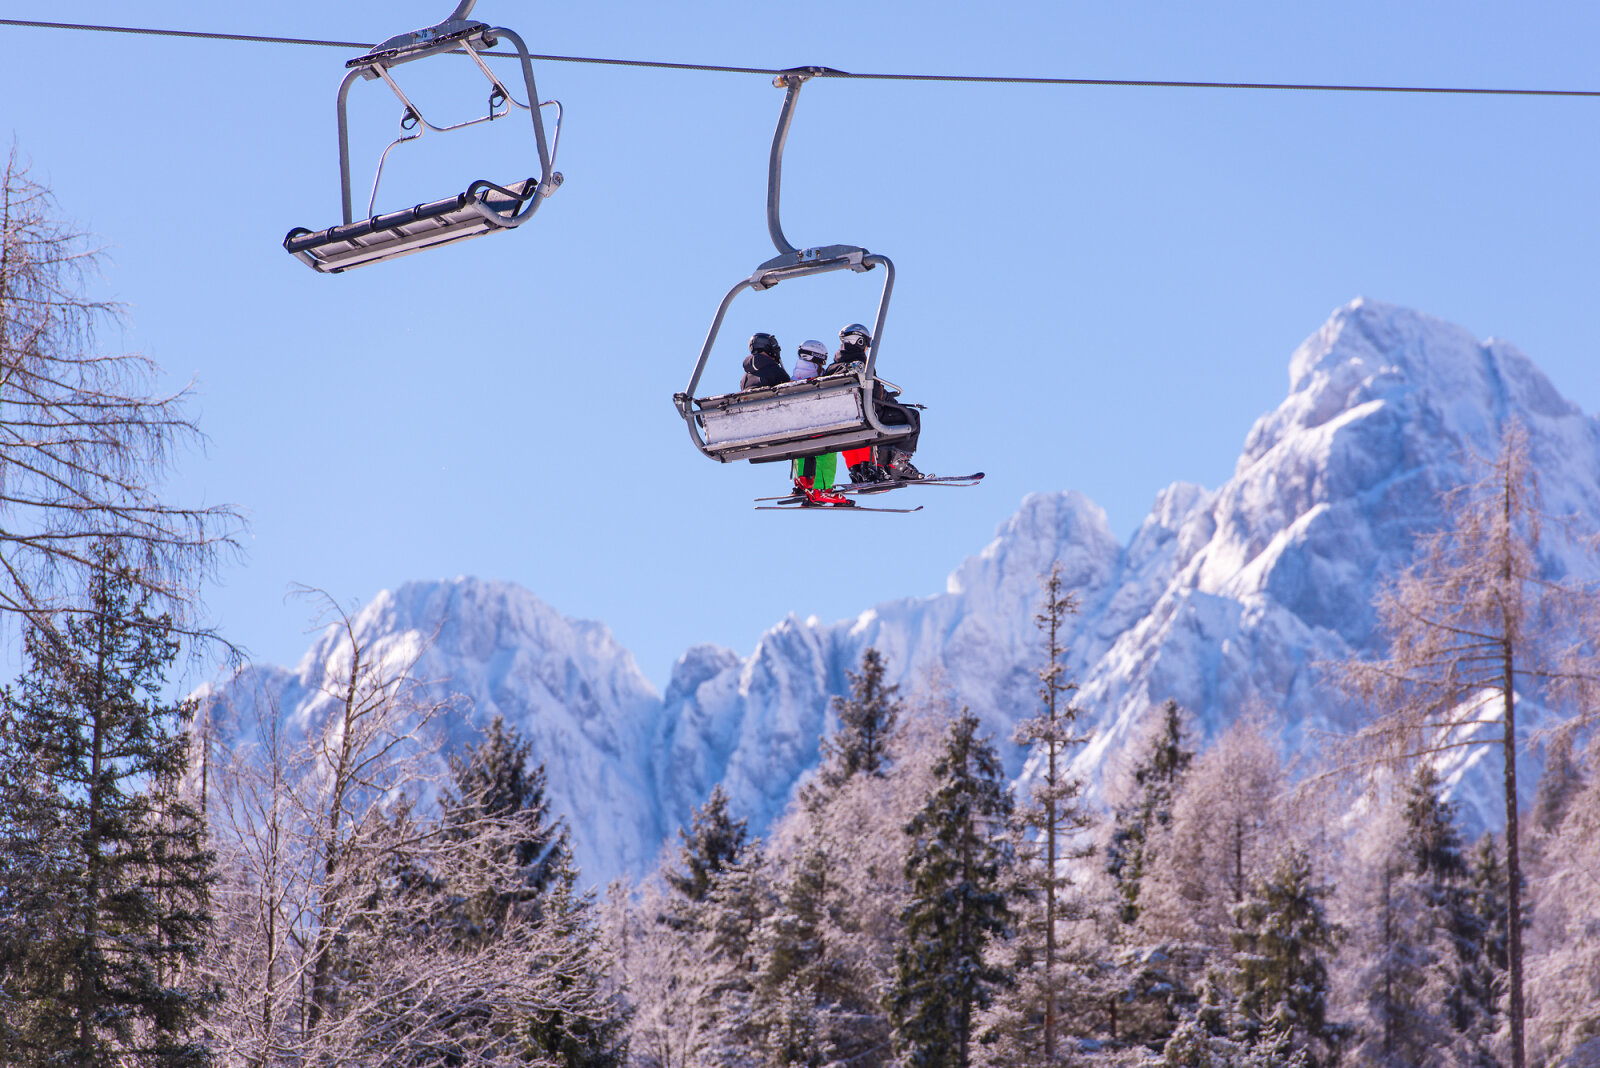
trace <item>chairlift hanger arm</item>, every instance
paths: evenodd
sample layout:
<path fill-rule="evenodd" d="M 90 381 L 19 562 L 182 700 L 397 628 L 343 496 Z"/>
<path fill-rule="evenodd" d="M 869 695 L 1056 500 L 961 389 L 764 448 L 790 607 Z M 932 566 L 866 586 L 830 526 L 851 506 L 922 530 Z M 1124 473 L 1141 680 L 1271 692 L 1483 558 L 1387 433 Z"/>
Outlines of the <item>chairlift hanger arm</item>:
<path fill-rule="evenodd" d="M 780 216 L 780 203 L 782 162 L 786 141 L 801 88 L 804 82 L 812 77 L 842 74 L 832 68 L 817 66 L 792 68 L 780 73 L 773 80 L 774 87 L 787 89 L 774 136 L 769 158 L 769 173 L 767 211 L 769 234 L 779 255 L 792 254 L 797 251 L 783 233 Z"/>
<path fill-rule="evenodd" d="M 465 51 L 496 90 L 511 103 L 529 111 L 541 170 L 537 191 L 516 221 L 520 222 L 561 184 L 554 171 L 554 157 L 544 131 L 529 51 L 520 35 L 508 28 L 466 21 L 461 13 L 470 11 L 476 0 L 462 0 L 450 18 L 436 26 L 391 38 L 362 56 L 348 62 L 349 71 L 342 82 L 337 99 L 337 121 L 339 138 L 343 220 L 346 226 L 354 222 L 348 130 L 348 95 L 355 78 L 381 79 L 422 126 L 442 133 L 490 120 L 495 114 L 448 126 L 438 126 L 428 121 L 389 74 L 390 67 L 445 51 Z M 502 36 L 513 45 L 522 67 L 528 104 L 518 101 L 482 60 L 477 47 L 493 47 Z"/>

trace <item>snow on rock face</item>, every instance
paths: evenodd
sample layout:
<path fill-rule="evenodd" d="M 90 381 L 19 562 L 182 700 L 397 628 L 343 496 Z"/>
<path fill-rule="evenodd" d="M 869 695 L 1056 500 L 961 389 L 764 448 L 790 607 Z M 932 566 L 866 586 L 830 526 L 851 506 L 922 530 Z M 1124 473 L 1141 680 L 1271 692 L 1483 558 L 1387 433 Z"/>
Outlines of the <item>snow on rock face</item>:
<path fill-rule="evenodd" d="M 970 707 L 996 737 L 1013 773 L 1030 774 L 1023 753 L 1008 743 L 1014 724 L 1036 709 L 1040 578 L 1058 560 L 1080 610 L 1070 623 L 1068 666 L 1082 687 L 1076 699 L 1094 736 L 1075 764 L 1094 787 L 1108 762 L 1139 746 L 1148 712 L 1175 698 L 1209 739 L 1247 711 L 1266 712 L 1287 727 L 1290 750 L 1315 746 L 1319 731 L 1350 729 L 1353 714 L 1328 692 L 1317 663 L 1376 652 L 1374 587 L 1410 561 L 1414 536 L 1439 524 L 1438 493 L 1471 473 L 1471 456 L 1493 457 L 1505 420 L 1518 415 L 1527 426 L 1548 512 L 1578 515 L 1580 529 L 1600 530 L 1600 422 L 1567 403 L 1520 351 L 1413 311 L 1359 299 L 1339 310 L 1292 355 L 1286 400 L 1251 427 L 1233 477 L 1216 491 L 1181 482 L 1164 489 L 1126 547 L 1117 543 L 1100 508 L 1077 492 L 1030 494 L 985 549 L 957 566 L 941 595 L 881 604 L 839 624 L 787 618 L 765 634 L 749 656 L 706 645 L 685 652 L 660 698 L 602 625 L 565 619 L 520 588 L 468 579 L 408 585 L 377 598 L 357 617 L 357 633 L 387 655 L 423 654 L 418 671 L 469 708 L 449 729 L 452 745 L 468 744 L 475 728 L 499 713 L 535 743 L 558 808 L 572 820 L 578 861 L 592 881 L 643 870 L 719 781 L 759 834 L 817 760 L 817 737 L 836 726 L 829 705 L 869 644 L 885 655 L 891 681 L 911 695 L 935 679 L 953 703 Z M 1470 828 L 1499 825 L 1498 759 L 1482 752 L 1445 772 Z M 262 668 L 252 676 L 306 727 L 322 716 L 311 668 L 337 650 L 338 636 L 324 636 L 294 673 Z M 1545 551 L 1548 575 L 1595 577 L 1594 563 L 1554 541 Z M 1531 791 L 1538 773 L 1531 765 L 1520 779 Z"/>
<path fill-rule="evenodd" d="M 1533 363 L 1505 342 L 1479 343 L 1463 330 L 1425 315 L 1362 299 L 1342 308 L 1292 355 L 1288 398 L 1251 428 L 1233 478 L 1183 519 L 1168 552 L 1172 576 L 1145 616 L 1124 628 L 1104 658 L 1081 665 L 1082 705 L 1091 710 L 1097 739 L 1077 764 L 1091 776 L 1098 758 L 1137 739 L 1143 714 L 1170 696 L 1192 712 L 1209 737 L 1252 708 L 1271 712 L 1289 728 L 1291 747 L 1314 744 L 1314 732 L 1355 726 L 1324 686 L 1316 663 L 1377 652 L 1372 595 L 1377 584 L 1410 562 L 1414 535 L 1439 526 L 1438 493 L 1471 475 L 1471 457 L 1493 457 L 1506 420 L 1515 415 L 1526 423 L 1550 511 L 1577 513 L 1585 530 L 1600 527 L 1600 422 L 1563 400 Z M 1470 826 L 1496 826 L 1497 761 L 1483 760 L 1453 781 Z M 1567 547 L 1552 544 L 1546 566 L 1551 577 L 1594 571 Z M 1131 560 L 1145 532 L 1142 528 L 1128 552 Z M 1521 777 L 1531 789 L 1536 773 Z"/>
<path fill-rule="evenodd" d="M 601 624 L 566 619 L 514 584 L 459 578 L 452 581 L 409 583 L 394 591 L 384 591 L 353 616 L 351 628 L 367 659 L 395 673 L 415 659 L 412 677 L 422 684 L 425 700 L 452 703 L 431 725 L 443 731 L 443 752 L 462 752 L 476 742 L 478 731 L 498 715 L 520 731 L 548 770 L 548 794 L 555 810 L 570 820 L 577 863 L 598 882 L 652 863 L 665 830 L 655 821 L 658 807 L 650 781 L 650 738 L 661 701 L 632 658 Z M 253 668 L 224 687 L 228 722 L 221 730 L 237 738 L 253 732 L 257 709 L 279 707 L 290 730 L 299 737 L 320 729 L 336 710 L 336 698 L 321 687 L 325 678 L 349 672 L 351 638 L 338 626 L 327 629 L 308 651 L 295 672 Z"/>

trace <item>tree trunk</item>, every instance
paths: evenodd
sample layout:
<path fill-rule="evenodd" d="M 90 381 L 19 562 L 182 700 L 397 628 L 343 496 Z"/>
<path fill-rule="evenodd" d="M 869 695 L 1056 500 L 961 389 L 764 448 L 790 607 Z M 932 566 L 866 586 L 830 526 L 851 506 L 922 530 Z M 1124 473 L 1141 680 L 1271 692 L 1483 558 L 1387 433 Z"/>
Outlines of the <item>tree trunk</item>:
<path fill-rule="evenodd" d="M 1519 839 L 1516 775 L 1516 744 L 1514 698 L 1514 667 L 1512 643 L 1509 637 L 1502 641 L 1504 741 L 1504 787 L 1506 807 L 1509 1005 L 1512 1051 L 1512 1068 L 1524 1068 L 1524 1017 L 1523 962 L 1521 928 Z"/>
<path fill-rule="evenodd" d="M 82 1065 L 94 1064 L 94 1020 L 98 992 L 99 910 L 103 871 L 100 837 L 105 799 L 102 783 L 105 755 L 104 699 L 107 674 L 105 621 L 103 616 L 96 621 L 97 647 L 96 678 L 92 698 L 92 749 L 85 844 L 87 879 L 84 907 L 84 945 L 80 955 L 78 973 L 79 1049 Z"/>

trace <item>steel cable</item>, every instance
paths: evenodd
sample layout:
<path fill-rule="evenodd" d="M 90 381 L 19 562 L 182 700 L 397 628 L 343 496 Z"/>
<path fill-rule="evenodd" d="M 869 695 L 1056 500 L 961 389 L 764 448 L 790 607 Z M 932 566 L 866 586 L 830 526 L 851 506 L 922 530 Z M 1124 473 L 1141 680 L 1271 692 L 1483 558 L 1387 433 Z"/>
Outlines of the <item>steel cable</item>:
<path fill-rule="evenodd" d="M 1045 77 L 1010 75 L 976 75 L 852 72 L 823 68 L 775 68 L 615 58 L 532 54 L 531 59 L 550 62 L 773 76 L 805 70 L 814 77 L 830 79 L 1057 86 L 1210 89 L 1407 94 L 1549 97 L 1600 97 L 1600 90 L 1566 89 L 1380 85 Z M 271 44 L 368 50 L 372 43 L 243 34 L 8 19 L 0 19 L 0 25 L 30 28 L 70 30 Z M 508 53 L 485 52 L 485 57 L 509 57 Z"/>

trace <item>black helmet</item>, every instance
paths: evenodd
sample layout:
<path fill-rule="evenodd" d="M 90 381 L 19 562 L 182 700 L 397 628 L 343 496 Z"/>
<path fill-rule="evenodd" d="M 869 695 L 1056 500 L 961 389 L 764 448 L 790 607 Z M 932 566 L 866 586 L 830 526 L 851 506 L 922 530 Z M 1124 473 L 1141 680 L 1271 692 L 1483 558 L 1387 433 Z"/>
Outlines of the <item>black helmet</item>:
<path fill-rule="evenodd" d="M 763 332 L 759 332 L 752 335 L 749 341 L 749 349 L 751 353 L 764 352 L 776 356 L 781 352 L 777 339 L 773 335 Z"/>
<path fill-rule="evenodd" d="M 842 344 L 864 347 L 870 344 L 871 337 L 867 327 L 859 323 L 852 323 L 841 329 L 839 336 Z"/>

